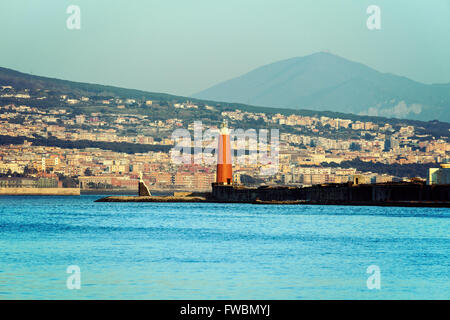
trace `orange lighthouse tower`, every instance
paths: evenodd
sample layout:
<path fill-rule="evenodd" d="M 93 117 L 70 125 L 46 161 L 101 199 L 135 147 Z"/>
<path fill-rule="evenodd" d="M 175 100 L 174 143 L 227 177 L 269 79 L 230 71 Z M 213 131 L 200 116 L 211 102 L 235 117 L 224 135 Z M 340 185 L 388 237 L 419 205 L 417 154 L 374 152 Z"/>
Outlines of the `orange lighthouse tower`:
<path fill-rule="evenodd" d="M 230 137 L 227 122 L 224 120 L 221 128 L 219 138 L 217 166 L 216 181 L 217 184 L 226 185 L 232 185 L 232 169 L 231 150 Z"/>

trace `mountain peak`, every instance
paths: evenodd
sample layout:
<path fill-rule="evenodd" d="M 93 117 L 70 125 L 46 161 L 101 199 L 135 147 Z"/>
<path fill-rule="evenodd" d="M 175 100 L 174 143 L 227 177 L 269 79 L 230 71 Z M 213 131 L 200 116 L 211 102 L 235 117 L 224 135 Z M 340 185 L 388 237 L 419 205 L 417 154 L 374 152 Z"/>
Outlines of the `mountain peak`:
<path fill-rule="evenodd" d="M 423 120 L 432 120 L 438 116 L 449 121 L 450 115 L 446 110 L 450 102 L 450 85 L 428 85 L 416 82 L 409 79 L 391 74 L 381 73 L 363 64 L 351 61 L 331 53 L 322 51 L 305 56 L 283 60 L 259 67 L 241 76 L 218 84 L 194 95 L 196 98 L 237 103 L 242 103 L 272 107 L 298 109 L 309 109 L 321 111 L 328 111 Z"/>

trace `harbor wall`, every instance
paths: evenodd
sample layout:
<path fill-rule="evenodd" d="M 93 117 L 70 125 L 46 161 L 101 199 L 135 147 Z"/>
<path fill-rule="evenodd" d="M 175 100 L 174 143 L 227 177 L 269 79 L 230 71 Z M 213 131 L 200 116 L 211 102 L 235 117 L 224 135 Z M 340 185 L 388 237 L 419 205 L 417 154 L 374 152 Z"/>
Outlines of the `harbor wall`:
<path fill-rule="evenodd" d="M 0 195 L 59 195 L 63 196 L 76 195 L 80 195 L 80 188 L 0 188 Z"/>
<path fill-rule="evenodd" d="M 433 185 L 411 184 L 371 184 L 363 185 L 341 184 L 319 185 L 301 188 L 299 187 L 271 187 L 247 188 L 213 184 L 213 188 L 212 195 L 215 200 L 222 202 L 253 202 L 257 200 L 266 201 L 291 201 L 299 200 L 325 202 L 340 202 L 344 203 L 359 202 L 390 202 L 429 201 L 450 202 L 450 185 Z"/>

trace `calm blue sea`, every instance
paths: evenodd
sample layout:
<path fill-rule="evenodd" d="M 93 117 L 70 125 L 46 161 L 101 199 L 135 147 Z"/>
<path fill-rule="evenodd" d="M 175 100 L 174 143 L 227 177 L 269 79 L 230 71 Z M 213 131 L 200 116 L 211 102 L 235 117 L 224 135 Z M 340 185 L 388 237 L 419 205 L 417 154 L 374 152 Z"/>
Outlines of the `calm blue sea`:
<path fill-rule="evenodd" d="M 407 208 L 328 206 L 221 204 L 133 203 L 93 203 L 102 196 L 89 195 L 77 197 L 0 196 L 0 299 L 450 299 L 450 210 L 442 208 Z M 81 290 L 69 290 L 66 286 L 67 275 L 66 270 L 69 265 L 78 265 L 81 271 Z M 366 283 L 369 276 L 365 271 L 370 264 L 379 266 L 381 289 L 368 290 Z"/>

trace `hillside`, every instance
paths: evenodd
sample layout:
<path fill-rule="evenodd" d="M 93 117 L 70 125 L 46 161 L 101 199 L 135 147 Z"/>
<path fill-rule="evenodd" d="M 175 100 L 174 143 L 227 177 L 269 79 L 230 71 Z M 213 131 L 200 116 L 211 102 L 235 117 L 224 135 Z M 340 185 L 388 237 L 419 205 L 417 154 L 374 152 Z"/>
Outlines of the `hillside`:
<path fill-rule="evenodd" d="M 304 109 L 276 108 L 256 106 L 240 103 L 220 102 L 211 100 L 178 96 L 162 93 L 156 93 L 96 84 L 75 82 L 32 75 L 5 68 L 0 68 L 0 86 L 13 86 L 16 92 L 20 92 L 26 89 L 31 93 L 31 98 L 26 101 L 27 105 L 44 109 L 51 108 L 61 108 L 70 109 L 76 113 L 89 113 L 93 112 L 110 113 L 144 114 L 153 119 L 162 119 L 177 118 L 192 122 L 193 120 L 210 119 L 220 124 L 220 112 L 239 109 L 243 111 L 271 114 L 280 113 L 285 115 L 296 114 L 303 116 L 329 117 L 333 118 L 348 119 L 355 121 L 370 121 L 380 124 L 389 123 L 394 126 L 411 125 L 423 128 L 423 132 L 430 133 L 437 137 L 449 135 L 450 123 L 440 121 L 430 121 L 426 122 L 413 120 L 358 115 L 340 112 L 308 110 Z M 115 105 L 103 105 L 101 101 L 107 98 L 136 99 L 137 102 L 122 110 L 117 109 Z M 209 110 L 205 108 L 197 109 L 176 109 L 172 107 L 174 103 L 181 103 L 191 101 L 201 106 L 214 106 L 215 110 Z M 79 99 L 84 96 L 90 98 L 89 102 L 81 102 L 75 105 L 64 104 L 61 100 L 59 95 L 66 95 L 72 98 Z M 12 97 L 0 97 L 0 104 L 21 104 L 25 101 Z M 151 100 L 155 102 L 151 108 L 145 107 L 145 100 Z M 248 125 L 255 127 L 256 123 L 240 123 L 244 129 Z"/>
<path fill-rule="evenodd" d="M 10 69 L 0 67 L 0 85 L 9 85 L 19 90 L 23 89 L 40 90 L 48 90 L 54 93 L 61 94 L 67 94 L 75 96 L 94 96 L 102 96 L 107 97 L 111 96 L 123 98 L 139 98 L 161 100 L 178 100 L 182 101 L 186 99 L 184 98 L 162 93 L 155 93 L 104 85 L 76 82 L 39 76 L 23 73 Z"/>
<path fill-rule="evenodd" d="M 353 62 L 328 53 L 317 53 L 308 56 L 289 59 L 262 66 L 239 77 L 220 83 L 194 95 L 197 98 L 281 108 L 306 109 L 322 111 L 326 110 L 331 111 L 364 115 L 403 118 L 427 121 L 437 119 L 450 122 L 450 84 L 437 84 L 427 85 L 402 77 L 386 73 L 381 73 L 362 64 Z"/>

